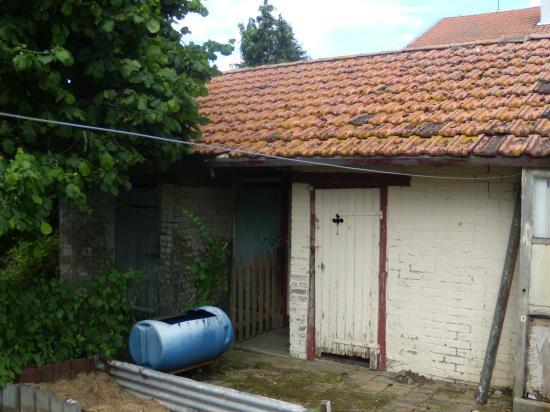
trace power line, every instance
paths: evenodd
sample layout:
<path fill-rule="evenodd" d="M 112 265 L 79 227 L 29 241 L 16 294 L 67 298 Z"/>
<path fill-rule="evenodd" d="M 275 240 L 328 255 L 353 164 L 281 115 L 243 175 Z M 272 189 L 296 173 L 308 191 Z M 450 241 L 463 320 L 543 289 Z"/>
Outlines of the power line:
<path fill-rule="evenodd" d="M 47 119 L 28 116 L 4 112 L 0 112 L 0 116 L 10 118 L 54 125 L 69 127 L 85 130 L 131 136 L 135 137 L 139 137 L 155 141 L 165 142 L 195 147 L 199 147 L 217 151 L 229 152 L 233 152 L 249 156 L 258 157 L 291 162 L 302 165 L 317 166 L 366 173 L 383 174 L 442 180 L 486 181 L 517 177 L 522 173 L 490 177 L 464 177 L 442 176 L 399 172 L 332 164 L 327 164 L 319 161 L 303 159 L 292 158 L 233 148 L 223 146 L 197 142 L 180 140 L 148 134 L 123 130 L 70 122 Z"/>

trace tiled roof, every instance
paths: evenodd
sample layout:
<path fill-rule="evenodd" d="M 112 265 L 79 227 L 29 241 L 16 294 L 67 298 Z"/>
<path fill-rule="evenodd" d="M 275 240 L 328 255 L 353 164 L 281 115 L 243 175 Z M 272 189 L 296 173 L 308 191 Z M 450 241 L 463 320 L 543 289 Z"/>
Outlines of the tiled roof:
<path fill-rule="evenodd" d="M 215 78 L 208 84 L 209 96 L 200 99 L 201 112 L 210 118 L 211 123 L 203 127 L 203 142 L 231 148 L 289 157 L 454 156 L 464 157 L 469 155 L 517 157 L 525 154 L 535 157 L 550 156 L 550 38 L 539 38 L 517 43 L 468 45 L 420 50 L 405 50 L 398 52 L 284 64 L 230 72 Z M 243 156 L 234 151 L 229 156 Z"/>
<path fill-rule="evenodd" d="M 536 33 L 550 33 L 550 25 L 538 25 L 540 18 L 540 6 L 531 8 L 473 15 L 443 18 L 411 43 L 408 47 L 422 47 L 447 44 L 483 41 L 484 40 L 495 40 L 512 39 L 519 36 L 525 36 Z"/>

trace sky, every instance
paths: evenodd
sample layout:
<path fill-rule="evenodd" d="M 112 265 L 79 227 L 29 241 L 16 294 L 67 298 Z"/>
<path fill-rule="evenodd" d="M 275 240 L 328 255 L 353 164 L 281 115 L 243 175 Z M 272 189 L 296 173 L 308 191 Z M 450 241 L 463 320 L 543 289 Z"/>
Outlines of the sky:
<path fill-rule="evenodd" d="M 442 17 L 492 12 L 497 10 L 497 2 L 500 1 L 500 10 L 510 10 L 541 5 L 539 0 L 332 0 L 269 0 L 275 8 L 275 14 L 281 14 L 292 26 L 296 38 L 312 59 L 401 49 Z M 258 15 L 258 8 L 264 0 L 202 0 L 209 11 L 209 15 L 205 17 L 193 14 L 186 17 L 179 25 L 187 26 L 192 33 L 183 37 L 185 42 L 201 43 L 209 39 L 225 43 L 232 38 L 236 40 L 235 50 L 231 56 L 220 56 L 215 64 L 222 70 L 227 70 L 240 61 L 238 22 L 246 23 L 248 19 Z"/>

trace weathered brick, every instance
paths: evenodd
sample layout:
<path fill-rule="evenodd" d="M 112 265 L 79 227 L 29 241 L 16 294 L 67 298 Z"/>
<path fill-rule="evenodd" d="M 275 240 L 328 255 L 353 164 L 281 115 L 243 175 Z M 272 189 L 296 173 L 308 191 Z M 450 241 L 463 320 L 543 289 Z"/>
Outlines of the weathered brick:
<path fill-rule="evenodd" d="M 388 267 L 388 326 L 388 358 L 401 368 L 409 368 L 429 376 L 477 381 L 487 342 L 488 331 L 492 318 L 511 220 L 513 182 L 493 182 L 489 183 L 428 181 L 413 178 L 410 187 L 389 188 Z M 514 315 L 517 311 L 515 291 L 510 300 L 500 351 L 497 358 L 497 367 L 509 372 L 494 376 L 498 385 L 511 385 L 515 340 Z M 405 358 L 406 348 L 412 346 L 407 337 L 412 331 L 419 338 L 413 343 L 419 356 Z M 445 362 L 426 362 L 435 355 L 445 355 L 450 367 L 445 366 Z M 424 269 L 421 277 L 409 271 L 418 268 Z M 434 322 L 443 322 L 444 328 L 434 327 Z M 425 313 L 430 311 L 434 314 L 431 319 Z M 407 321 L 394 322 L 398 317 Z M 428 261 L 419 263 L 418 259 Z"/>
<path fill-rule="evenodd" d="M 62 278 L 76 281 L 87 279 L 113 267 L 115 263 L 115 243 L 116 211 L 115 200 L 112 196 L 99 192 L 87 194 L 88 203 L 92 210 L 90 215 L 86 214 L 64 200 L 61 201 L 59 216 L 60 248 L 60 274 Z"/>

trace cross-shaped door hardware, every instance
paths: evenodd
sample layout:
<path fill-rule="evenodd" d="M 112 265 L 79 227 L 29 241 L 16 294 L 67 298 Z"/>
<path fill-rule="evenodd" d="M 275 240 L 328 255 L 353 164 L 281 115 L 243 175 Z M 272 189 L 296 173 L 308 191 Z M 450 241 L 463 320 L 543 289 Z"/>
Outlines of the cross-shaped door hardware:
<path fill-rule="evenodd" d="M 340 225 L 339 224 L 344 222 L 344 219 L 337 213 L 333 219 L 332 220 L 333 223 L 336 223 L 336 225 Z"/>
<path fill-rule="evenodd" d="M 338 236 L 338 228 L 339 224 L 344 222 L 344 219 L 337 213 L 333 219 L 332 218 L 332 222 L 336 224 L 337 226 L 336 236 L 337 234 Z"/>

